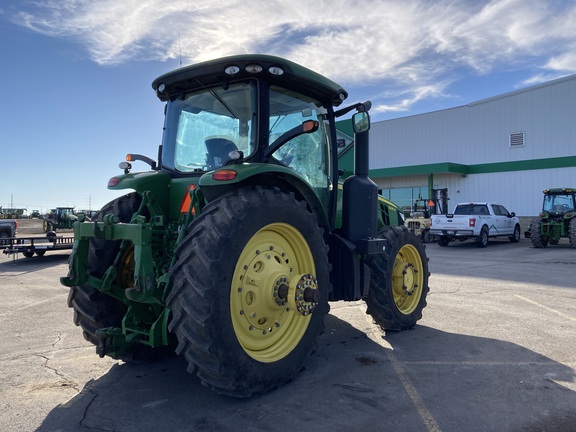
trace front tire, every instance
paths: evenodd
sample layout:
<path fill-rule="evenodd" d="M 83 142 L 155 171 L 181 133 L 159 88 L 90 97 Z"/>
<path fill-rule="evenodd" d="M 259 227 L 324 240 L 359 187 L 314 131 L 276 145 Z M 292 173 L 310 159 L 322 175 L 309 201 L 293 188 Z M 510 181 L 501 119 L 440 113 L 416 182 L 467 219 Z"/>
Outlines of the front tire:
<path fill-rule="evenodd" d="M 518 243 L 520 241 L 521 233 L 520 225 L 518 224 L 516 224 L 513 234 L 511 237 L 509 237 L 510 242 L 514 243 Z"/>
<path fill-rule="evenodd" d="M 385 253 L 370 257 L 368 261 L 371 272 L 371 278 L 369 292 L 365 299 L 367 306 L 367 313 L 371 315 L 375 322 L 385 330 L 392 330 L 396 331 L 413 328 L 417 321 L 422 318 L 422 311 L 427 304 L 426 297 L 429 291 L 428 280 L 429 276 L 428 263 L 424 247 L 418 238 L 402 226 L 385 227 L 379 234 L 378 237 L 386 240 Z"/>
<path fill-rule="evenodd" d="M 329 308 L 327 300 L 331 288 L 329 277 L 328 248 L 314 216 L 308 209 L 306 203 L 295 198 L 293 194 L 262 187 L 250 187 L 229 193 L 208 204 L 199 218 L 190 225 L 187 236 L 177 248 L 177 262 L 169 274 L 172 288 L 167 298 L 167 304 L 174 314 L 169 329 L 176 334 L 179 343 L 176 351 L 187 359 L 190 373 L 195 371 L 204 384 L 223 394 L 240 398 L 265 392 L 280 386 L 297 375 L 316 346 Z M 301 283 L 310 284 L 320 297 L 317 302 L 293 301 Z M 279 295 L 283 285 L 290 287 L 288 298 Z"/>

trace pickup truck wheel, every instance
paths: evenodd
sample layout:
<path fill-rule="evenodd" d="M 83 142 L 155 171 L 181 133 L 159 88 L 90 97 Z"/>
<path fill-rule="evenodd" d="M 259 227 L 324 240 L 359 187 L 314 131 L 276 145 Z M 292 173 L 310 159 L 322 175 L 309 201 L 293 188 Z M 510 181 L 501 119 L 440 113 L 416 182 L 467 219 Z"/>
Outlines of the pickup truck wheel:
<path fill-rule="evenodd" d="M 520 225 L 518 224 L 516 224 L 513 234 L 511 237 L 509 237 L 510 242 L 514 243 L 518 243 L 520 241 L 521 233 Z"/>
<path fill-rule="evenodd" d="M 428 229 L 427 229 L 422 232 L 422 242 L 424 243 L 428 243 L 431 241 L 431 237 L 430 233 Z"/>
<path fill-rule="evenodd" d="M 542 236 L 541 231 L 541 220 L 533 220 L 530 225 L 530 237 L 534 248 L 543 248 L 548 246 L 549 236 Z"/>
<path fill-rule="evenodd" d="M 225 395 L 243 397 L 266 392 L 280 386 L 297 375 L 317 345 L 319 335 L 324 330 L 324 318 L 329 309 L 328 300 L 330 289 L 328 251 L 321 228 L 304 201 L 298 200 L 293 194 L 266 187 L 247 187 L 226 194 L 208 204 L 197 219 L 189 226 L 186 236 L 176 250 L 177 262 L 170 271 L 171 290 L 165 302 L 174 314 L 168 328 L 175 333 L 179 342 L 176 352 L 187 359 L 189 372 L 195 372 L 204 384 Z"/>
<path fill-rule="evenodd" d="M 106 294 L 87 284 L 70 287 L 68 299 L 68 306 L 74 310 L 74 324 L 82 328 L 84 339 L 98 347 L 107 344 L 108 340 L 103 340 L 96 335 L 97 330 L 109 327 L 122 327 L 122 321 L 126 312 L 126 306 L 120 301 Z M 120 240 L 107 240 L 92 238 L 89 242 L 89 249 L 86 270 L 92 276 L 101 278 L 109 267 L 113 264 L 119 252 L 121 244 Z M 101 222 L 106 214 L 112 213 L 118 216 L 121 222 L 129 223 L 133 215 L 138 209 L 142 198 L 137 193 L 130 193 L 107 204 L 98 212 L 92 220 Z M 135 344 L 121 354 L 109 353 L 112 357 L 129 362 L 134 361 L 152 360 L 161 350 L 151 348 L 141 344 Z M 131 278 L 127 274 L 133 275 L 133 267 L 130 273 L 130 266 L 134 264 L 130 257 L 130 251 L 134 249 L 129 247 L 118 264 L 118 284 L 123 287 L 130 287 Z"/>
<path fill-rule="evenodd" d="M 571 219 L 569 226 L 569 241 L 572 248 L 576 248 L 576 217 Z"/>
<path fill-rule="evenodd" d="M 483 248 L 487 246 L 488 245 L 489 233 L 488 229 L 485 225 L 481 230 L 479 235 L 477 239 L 477 243 L 476 243 L 478 247 Z"/>
<path fill-rule="evenodd" d="M 425 249 L 420 240 L 403 226 L 392 226 L 384 228 L 377 236 L 386 240 L 385 252 L 368 258 L 371 274 L 370 289 L 365 299 L 367 306 L 367 313 L 385 330 L 399 331 L 412 328 L 422 316 L 422 311 L 426 305 L 426 296 L 429 291 L 428 282 L 429 275 L 428 260 L 425 253 Z"/>
<path fill-rule="evenodd" d="M 439 238 L 438 236 L 437 244 L 438 242 L 439 246 L 446 247 L 450 243 L 450 239 L 448 237 L 444 236 L 440 236 Z"/>

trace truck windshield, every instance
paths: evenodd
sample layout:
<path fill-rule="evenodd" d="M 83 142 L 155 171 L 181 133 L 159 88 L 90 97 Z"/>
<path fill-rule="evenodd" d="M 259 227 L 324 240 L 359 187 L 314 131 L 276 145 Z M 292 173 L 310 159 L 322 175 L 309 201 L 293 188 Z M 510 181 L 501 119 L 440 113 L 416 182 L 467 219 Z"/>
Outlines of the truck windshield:
<path fill-rule="evenodd" d="M 253 151 L 256 141 L 254 134 L 256 130 L 256 87 L 253 81 L 230 84 L 227 88 L 215 87 L 187 94 L 183 97 L 168 103 L 165 134 L 163 141 L 163 164 L 180 172 L 201 172 L 218 168 L 226 163 L 229 151 L 240 150 L 247 156 Z"/>
<path fill-rule="evenodd" d="M 308 120 L 314 120 L 320 122 L 317 132 L 298 135 L 279 148 L 272 156 L 282 164 L 293 169 L 305 177 L 313 188 L 326 188 L 329 180 L 328 143 L 326 124 L 327 111 L 319 102 L 302 95 L 272 85 L 270 94 L 269 145 L 286 132 Z"/>
<path fill-rule="evenodd" d="M 544 197 L 543 210 L 552 213 L 565 213 L 570 211 L 574 211 L 575 208 L 573 195 L 569 194 L 565 194 L 563 195 L 545 195 Z"/>

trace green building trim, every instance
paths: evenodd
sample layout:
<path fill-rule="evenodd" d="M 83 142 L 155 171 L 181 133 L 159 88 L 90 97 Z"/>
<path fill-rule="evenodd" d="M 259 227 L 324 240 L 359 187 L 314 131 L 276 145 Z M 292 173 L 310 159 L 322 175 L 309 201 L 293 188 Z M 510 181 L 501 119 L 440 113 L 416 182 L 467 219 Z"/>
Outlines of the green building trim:
<path fill-rule="evenodd" d="M 547 169 L 576 167 L 576 156 L 561 157 L 537 159 L 492 163 L 467 165 L 449 162 L 378 169 L 370 170 L 369 174 L 372 178 L 395 177 L 435 174 L 479 174 Z M 346 173 L 348 174 L 348 165 L 346 165 Z"/>

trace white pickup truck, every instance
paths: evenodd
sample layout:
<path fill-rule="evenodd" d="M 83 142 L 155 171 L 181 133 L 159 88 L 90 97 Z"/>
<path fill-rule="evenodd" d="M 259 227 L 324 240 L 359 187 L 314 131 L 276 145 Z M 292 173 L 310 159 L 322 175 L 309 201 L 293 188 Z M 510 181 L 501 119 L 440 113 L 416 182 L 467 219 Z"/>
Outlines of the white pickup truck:
<path fill-rule="evenodd" d="M 518 242 L 520 238 L 520 225 L 519 220 L 512 211 L 512 214 L 502 205 L 486 202 L 474 202 L 470 203 L 460 203 L 456 205 L 453 214 L 441 215 L 434 215 L 431 219 L 430 234 L 437 236 L 439 246 L 447 246 L 451 240 L 463 241 L 470 238 L 475 238 L 478 247 L 487 247 L 489 237 L 505 236 L 509 238 L 511 242 Z"/>

